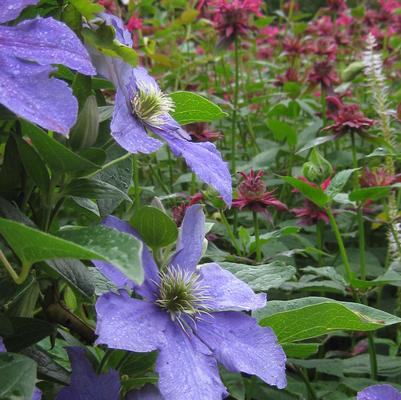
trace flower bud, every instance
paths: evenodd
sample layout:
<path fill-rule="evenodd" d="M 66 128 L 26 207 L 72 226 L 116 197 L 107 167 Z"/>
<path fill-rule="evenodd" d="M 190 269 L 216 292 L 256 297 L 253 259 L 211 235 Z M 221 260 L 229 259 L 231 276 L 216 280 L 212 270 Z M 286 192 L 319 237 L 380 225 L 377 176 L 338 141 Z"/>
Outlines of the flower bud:
<path fill-rule="evenodd" d="M 303 168 L 303 174 L 310 182 L 317 181 L 321 181 L 332 175 L 333 169 L 330 163 L 319 153 L 317 149 L 313 149 L 309 158 L 308 162 L 304 163 Z"/>
<path fill-rule="evenodd" d="M 90 147 L 95 143 L 98 136 L 99 122 L 99 115 L 96 98 L 94 95 L 90 95 L 86 100 L 83 107 L 79 113 L 77 121 L 70 133 L 70 144 L 74 150 L 79 150 L 84 149 Z"/>

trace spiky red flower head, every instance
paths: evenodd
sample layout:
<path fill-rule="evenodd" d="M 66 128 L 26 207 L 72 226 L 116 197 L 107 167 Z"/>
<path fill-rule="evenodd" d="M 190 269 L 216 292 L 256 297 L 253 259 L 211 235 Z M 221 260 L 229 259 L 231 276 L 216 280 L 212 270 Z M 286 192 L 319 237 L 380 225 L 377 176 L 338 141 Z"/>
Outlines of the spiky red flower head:
<path fill-rule="evenodd" d="M 284 85 L 285 83 L 290 82 L 300 82 L 300 79 L 297 70 L 291 67 L 287 69 L 285 73 L 277 76 L 274 85 L 279 87 Z"/>
<path fill-rule="evenodd" d="M 194 142 L 214 142 L 218 140 L 223 138 L 223 134 L 219 132 L 208 129 L 207 124 L 205 123 L 194 123 L 187 125 L 187 130 Z"/>
<path fill-rule="evenodd" d="M 135 30 L 142 30 L 143 26 L 143 22 L 142 21 L 136 14 L 132 15 L 128 21 L 127 25 L 126 25 L 128 30 L 131 32 Z"/>
<path fill-rule="evenodd" d="M 334 60 L 336 56 L 337 50 L 337 45 L 336 41 L 334 37 L 321 37 L 316 40 L 312 41 L 308 47 L 308 51 L 318 56 L 326 56 L 330 60 Z"/>
<path fill-rule="evenodd" d="M 303 207 L 295 208 L 291 210 L 296 217 L 300 219 L 299 225 L 305 226 L 309 226 L 317 224 L 319 220 L 324 221 L 327 225 L 329 222 L 329 218 L 325 210 L 320 208 L 308 199 L 304 199 Z"/>
<path fill-rule="evenodd" d="M 314 20 L 312 20 L 309 24 L 308 29 L 307 29 L 309 33 L 311 33 L 315 34 L 319 36 L 332 36 L 334 33 L 334 25 L 330 17 L 326 16 L 322 16 L 321 18 Z"/>
<path fill-rule="evenodd" d="M 172 216 L 174 221 L 179 228 L 181 225 L 187 209 L 191 206 L 200 202 L 203 200 L 203 194 L 199 192 L 192 196 L 193 197 L 188 197 L 187 201 L 184 201 L 172 208 Z"/>
<path fill-rule="evenodd" d="M 248 32 L 251 28 L 249 18 L 252 13 L 258 16 L 262 16 L 260 8 L 263 2 L 262 0 L 215 0 L 210 2 L 210 4 L 214 9 L 214 13 L 213 22 L 222 39 L 222 41 L 230 43 L 237 37 L 242 36 L 246 36 Z"/>
<path fill-rule="evenodd" d="M 326 89 L 331 88 L 335 85 L 337 85 L 341 82 L 337 75 L 333 65 L 330 61 L 326 60 L 327 61 L 316 62 L 313 66 L 311 71 L 308 76 L 308 80 L 311 84 L 315 85 L 320 84 Z"/>
<path fill-rule="evenodd" d="M 365 187 L 388 186 L 400 181 L 401 179 L 400 175 L 393 175 L 384 167 L 382 166 L 375 169 L 371 170 L 367 167 L 365 168 L 361 177 L 360 178 L 360 186 Z"/>
<path fill-rule="evenodd" d="M 113 0 L 99 0 L 98 3 L 103 6 L 106 10 L 107 12 L 112 13 L 114 14 L 117 11 L 115 1 Z"/>
<path fill-rule="evenodd" d="M 249 174 L 242 172 L 240 172 L 242 179 L 237 188 L 238 198 L 233 200 L 233 207 L 241 209 L 246 207 L 253 211 L 257 212 L 266 213 L 266 208 L 270 206 L 274 207 L 280 211 L 284 211 L 288 210 L 288 207 L 273 196 L 273 191 L 267 191 L 266 185 L 262 179 L 263 175 L 263 171 L 258 171 L 256 174 L 252 169 Z"/>
<path fill-rule="evenodd" d="M 349 8 L 348 7 L 345 1 L 346 0 L 327 0 L 329 10 L 335 12 L 340 12 L 345 10 Z"/>
<path fill-rule="evenodd" d="M 329 222 L 329 218 L 325 210 L 319 207 L 311 201 L 307 199 L 304 199 L 303 207 L 295 208 L 291 210 L 296 217 L 300 219 L 299 224 L 303 226 L 307 226 L 314 225 L 320 220 L 324 221 L 327 225 Z M 331 178 L 330 177 L 325 180 L 319 185 L 311 182 L 301 175 L 298 179 L 299 179 L 306 183 L 310 186 L 315 188 L 320 187 L 323 191 L 327 189 L 331 182 Z M 292 192 L 296 193 L 300 191 L 297 189 L 293 189 Z"/>
<path fill-rule="evenodd" d="M 346 133 L 351 132 L 363 134 L 364 130 L 372 126 L 375 122 L 375 121 L 366 117 L 360 110 L 359 106 L 356 104 L 345 104 L 338 97 L 330 96 L 326 98 L 331 107 L 336 107 L 338 110 L 331 113 L 331 118 L 333 119 L 334 123 L 324 128 L 325 131 L 330 130 L 335 132 L 336 136 L 340 136 Z"/>
<path fill-rule="evenodd" d="M 283 40 L 283 48 L 285 53 L 289 56 L 298 56 L 307 52 L 307 48 L 302 42 L 300 38 L 288 36 Z"/>

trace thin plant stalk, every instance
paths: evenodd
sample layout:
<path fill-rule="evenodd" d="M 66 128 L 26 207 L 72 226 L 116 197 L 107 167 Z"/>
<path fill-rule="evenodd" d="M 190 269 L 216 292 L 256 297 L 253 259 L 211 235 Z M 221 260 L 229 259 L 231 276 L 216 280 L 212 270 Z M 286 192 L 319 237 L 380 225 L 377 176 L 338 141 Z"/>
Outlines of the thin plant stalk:
<path fill-rule="evenodd" d="M 237 255 L 240 255 L 241 254 L 241 250 L 233 231 L 231 228 L 230 224 L 228 223 L 227 219 L 223 210 L 219 210 L 221 219 L 225 227 L 230 238 L 231 242 L 235 249 L 237 253 Z"/>
<path fill-rule="evenodd" d="M 236 148 L 237 114 L 238 103 L 239 81 L 239 39 L 235 37 L 234 46 L 235 69 L 234 86 L 233 111 L 232 119 L 231 140 L 231 167 L 232 173 L 236 173 Z"/>
<path fill-rule="evenodd" d="M 260 237 L 260 233 L 258 217 L 257 212 L 253 211 L 253 221 L 255 238 L 256 256 L 256 261 L 259 262 L 261 261 L 261 254 Z"/>

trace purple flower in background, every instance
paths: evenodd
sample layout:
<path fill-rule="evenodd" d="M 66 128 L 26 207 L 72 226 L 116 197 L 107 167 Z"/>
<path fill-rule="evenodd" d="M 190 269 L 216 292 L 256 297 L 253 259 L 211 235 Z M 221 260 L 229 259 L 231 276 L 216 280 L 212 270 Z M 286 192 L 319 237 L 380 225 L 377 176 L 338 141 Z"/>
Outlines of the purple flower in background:
<path fill-rule="evenodd" d="M 37 388 L 35 386 L 32 396 L 32 400 L 41 400 L 42 396 L 42 392 Z M 4 344 L 3 339 L 0 335 L 0 353 L 8 352 Z"/>
<path fill-rule="evenodd" d="M 221 195 L 227 204 L 230 205 L 232 196 L 231 179 L 227 164 L 223 161 L 215 145 L 209 142 L 193 142 L 190 135 L 182 129 L 169 113 L 174 110 L 174 103 L 171 98 L 162 92 L 156 82 L 147 72 L 144 68 L 133 68 L 120 59 L 105 56 L 97 52 L 91 51 L 93 62 L 100 74 L 112 81 L 116 89 L 115 106 L 111 124 L 111 134 L 121 147 L 132 153 L 151 153 L 157 150 L 162 146 L 163 142 L 149 135 L 147 130 L 151 131 L 166 142 L 176 157 L 182 156 L 188 165 L 198 176 L 201 180 L 213 186 Z M 132 48 L 132 41 L 131 36 L 118 18 L 110 15 L 102 15 L 106 22 L 115 28 L 117 40 Z"/>
<path fill-rule="evenodd" d="M 57 70 L 50 64 L 61 64 L 87 75 L 94 75 L 96 72 L 83 45 L 73 32 L 64 24 L 51 18 L 38 18 L 31 20 L 26 20 L 14 26 L 0 25 L 0 102 L 16 114 L 47 129 L 66 134 L 75 122 L 78 110 L 78 104 L 66 82 L 53 78 L 49 78 L 49 74 Z M 39 0 L 3 0 L 0 9 L 0 23 L 4 23 L 15 19 L 26 6 L 38 3 Z"/>
<path fill-rule="evenodd" d="M 239 311 L 259 309 L 266 304 L 266 294 L 255 294 L 249 286 L 215 263 L 210 263 L 199 266 L 205 234 L 205 217 L 201 205 L 194 205 L 188 208 L 182 224 L 176 250 L 168 264 L 159 270 L 150 252 L 145 246 L 142 254 L 145 277 L 144 283 L 140 286 L 131 285 L 143 299 L 131 298 L 126 290 L 120 290 L 120 294 L 108 293 L 101 296 L 96 303 L 98 344 L 107 344 L 110 348 L 139 352 L 159 351 L 156 367 L 159 377 L 158 387 L 163 398 L 170 400 L 211 400 L 224 398 L 227 394 L 218 374 L 217 361 L 230 371 L 256 375 L 267 383 L 282 388 L 286 387 L 285 365 L 286 357 L 272 329 L 259 326 L 255 319 Z M 121 284 L 121 274 L 111 265 L 101 262 L 93 262 L 111 281 Z M 137 236 L 136 232 L 126 223 L 114 217 L 108 217 L 105 222 L 107 226 Z"/>
<path fill-rule="evenodd" d="M 69 347 L 67 350 L 72 368 L 71 382 L 70 386 L 62 389 L 57 395 L 56 400 L 119 400 L 120 382 L 118 371 L 110 370 L 105 374 L 98 375 L 94 372 L 92 367 L 85 354 L 85 349 L 78 347 Z"/>
<path fill-rule="evenodd" d="M 401 393 L 394 388 L 390 385 L 386 384 L 379 385 L 374 385 L 367 388 L 358 393 L 357 400 L 401 400 Z"/>

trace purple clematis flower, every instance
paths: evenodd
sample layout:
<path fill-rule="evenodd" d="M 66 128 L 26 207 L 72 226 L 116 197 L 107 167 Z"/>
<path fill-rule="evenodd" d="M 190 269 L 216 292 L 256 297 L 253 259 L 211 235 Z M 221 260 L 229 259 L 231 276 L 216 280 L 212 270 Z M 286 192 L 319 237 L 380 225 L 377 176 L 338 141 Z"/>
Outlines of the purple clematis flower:
<path fill-rule="evenodd" d="M 158 387 L 163 398 L 170 400 L 211 400 L 224 398 L 227 394 L 218 374 L 217 361 L 230 371 L 256 375 L 268 384 L 282 388 L 286 387 L 285 365 L 286 357 L 272 329 L 262 327 L 251 317 L 239 311 L 258 309 L 266 304 L 266 294 L 255 294 L 249 286 L 215 263 L 210 263 L 199 266 L 205 233 L 205 217 L 201 205 L 193 205 L 187 209 L 181 229 L 176 251 L 167 265 L 159 270 L 147 247 L 142 253 L 145 276 L 145 282 L 140 286 L 131 285 L 142 300 L 130 297 L 126 290 L 120 290 L 119 294 L 107 293 L 101 296 L 96 303 L 98 344 L 106 344 L 111 348 L 139 352 L 159 351 L 156 367 L 159 377 Z M 115 284 L 128 283 L 121 280 L 121 274 L 112 266 L 103 262 L 94 261 L 95 265 Z M 137 236 L 136 232 L 126 223 L 114 217 L 107 217 L 105 225 Z"/>
<path fill-rule="evenodd" d="M 363 390 L 357 394 L 357 400 L 401 400 L 401 393 L 392 386 L 387 384 L 381 384 L 377 385 L 373 385 Z"/>
<path fill-rule="evenodd" d="M 191 141 L 191 138 L 169 114 L 174 108 L 174 103 L 171 98 L 163 93 L 156 82 L 147 72 L 144 68 L 133 68 L 120 59 L 104 56 L 97 52 L 92 52 L 92 59 L 99 73 L 112 82 L 116 89 L 115 106 L 111 124 L 111 134 L 121 147 L 132 153 L 151 153 L 159 149 L 164 143 L 148 134 L 148 130 L 152 132 L 167 143 L 174 155 L 183 157 L 188 165 L 198 176 L 201 180 L 214 187 L 221 195 L 227 204 L 230 205 L 232 196 L 231 179 L 227 164 L 223 161 L 220 154 L 214 144 L 208 142 L 198 143 Z M 132 48 L 132 41 L 131 36 L 118 18 L 110 15 L 102 15 L 104 20 L 115 28 L 117 40 Z"/>
<path fill-rule="evenodd" d="M 64 24 L 51 18 L 38 18 L 31 20 L 26 20 L 14 26 L 0 25 L 0 102 L 16 114 L 47 129 L 66 134 L 75 122 L 78 110 L 78 104 L 66 82 L 53 78 L 49 78 L 49 74 L 55 71 L 51 64 L 61 64 L 87 75 L 95 75 L 96 71 L 91 64 L 88 53 L 76 35 Z M 3 0 L 0 9 L 0 23 L 4 23 L 15 19 L 26 6 L 38 3 L 39 0 Z"/>
<path fill-rule="evenodd" d="M 63 388 L 57 395 L 56 400 L 119 400 L 120 382 L 118 371 L 110 370 L 105 374 L 97 375 L 93 370 L 92 366 L 86 357 L 84 349 L 79 347 L 69 347 L 67 350 L 72 367 L 71 383 L 69 387 Z"/>
<path fill-rule="evenodd" d="M 41 400 L 42 397 L 42 393 L 39 389 L 35 387 L 34 391 L 32 395 L 32 400 Z M 0 335 L 0 353 L 8 352 L 4 344 L 3 339 Z"/>

